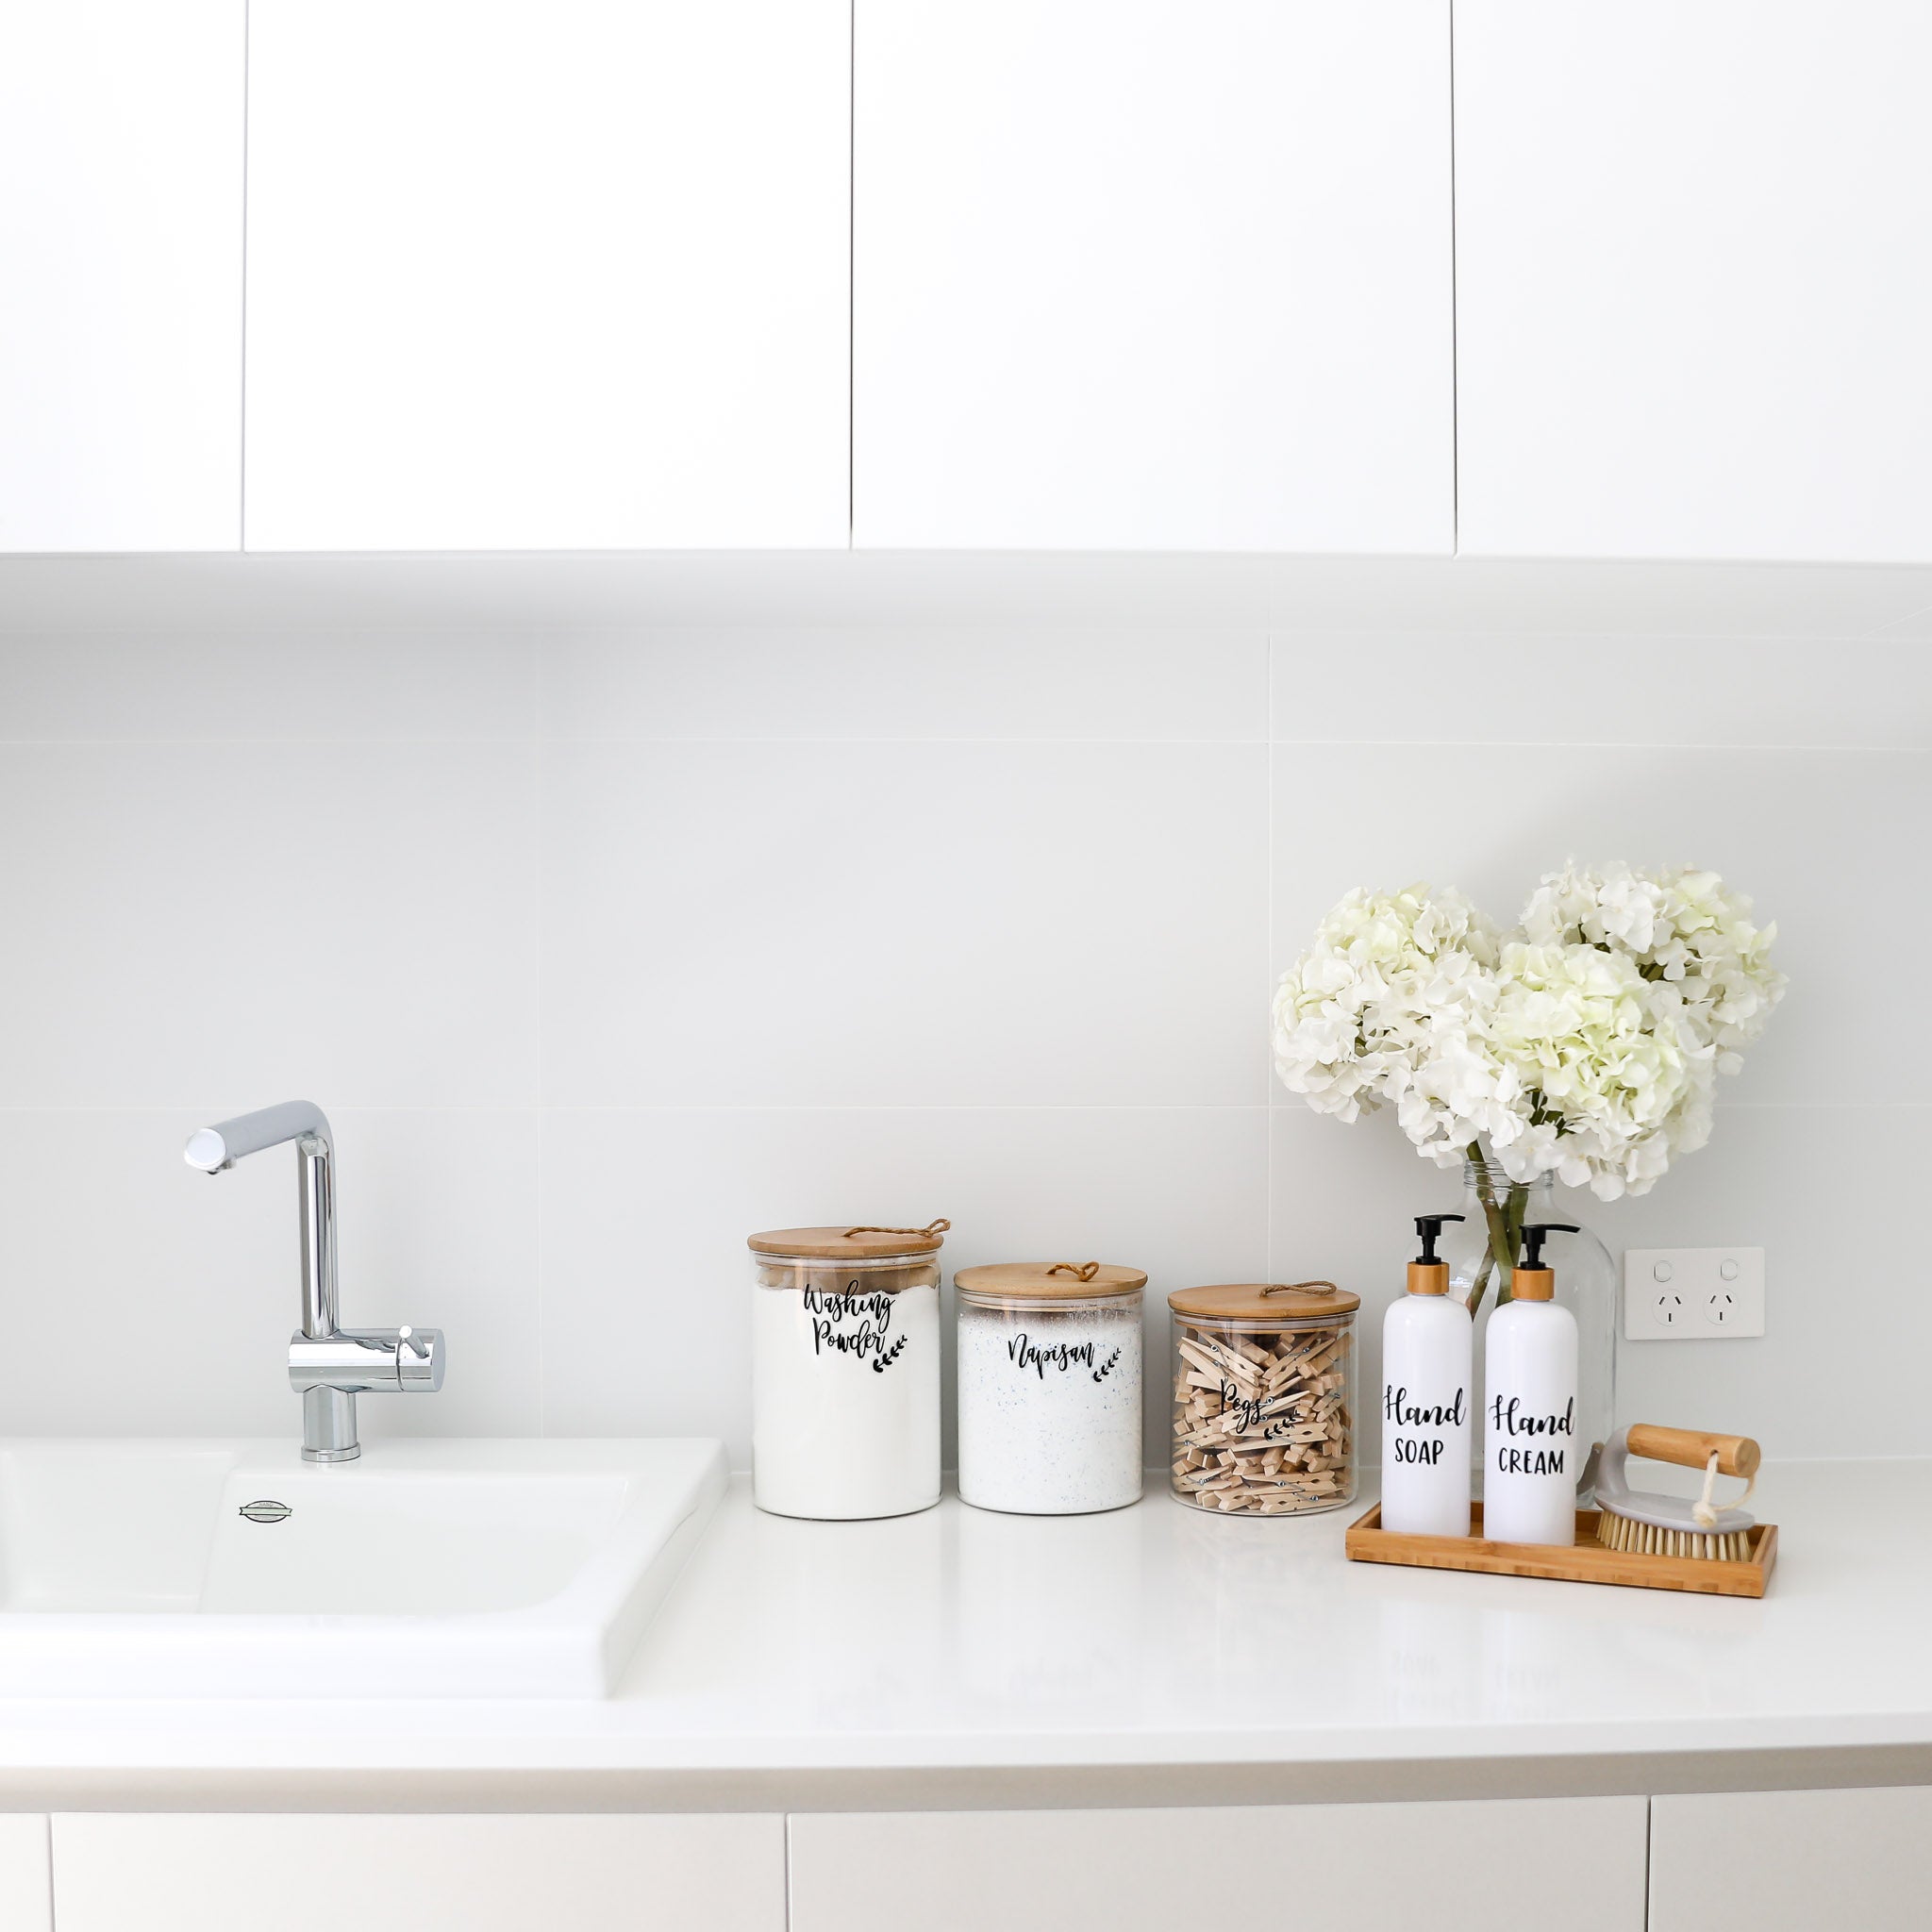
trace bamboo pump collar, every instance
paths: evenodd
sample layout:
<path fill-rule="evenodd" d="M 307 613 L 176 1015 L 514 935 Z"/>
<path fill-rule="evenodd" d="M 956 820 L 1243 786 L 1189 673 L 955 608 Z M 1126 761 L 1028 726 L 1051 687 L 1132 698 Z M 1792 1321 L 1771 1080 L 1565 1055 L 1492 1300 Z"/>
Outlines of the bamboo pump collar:
<path fill-rule="evenodd" d="M 1541 1248 L 1549 1232 L 1579 1232 L 1574 1224 L 1531 1224 L 1523 1228 L 1524 1258 L 1509 1270 L 1511 1299 L 1526 1301 L 1550 1301 L 1555 1293 L 1555 1272 L 1543 1263 Z M 1410 1294 L 1444 1295 L 1449 1290 L 1449 1267 L 1436 1256 L 1436 1245 L 1445 1223 L 1464 1221 L 1465 1217 L 1456 1214 L 1435 1214 L 1414 1217 L 1423 1252 L 1408 1266 L 1407 1287 Z"/>
<path fill-rule="evenodd" d="M 1350 1314 L 1360 1307 L 1360 1297 L 1325 1280 L 1290 1284 L 1219 1284 L 1174 1291 L 1168 1297 L 1170 1309 L 1182 1316 L 1211 1321 L 1229 1321 L 1262 1329 L 1277 1329 Z"/>
<path fill-rule="evenodd" d="M 1092 1262 L 1013 1263 L 978 1266 L 961 1270 L 955 1275 L 955 1285 L 960 1292 L 985 1299 L 1008 1299 L 1030 1301 L 1074 1301 L 1118 1296 L 1144 1290 L 1148 1275 L 1134 1268 Z"/>
<path fill-rule="evenodd" d="M 755 1253 L 779 1257 L 844 1261 L 923 1255 L 937 1252 L 951 1223 L 939 1218 L 921 1229 L 867 1225 L 805 1227 L 760 1232 L 748 1238 L 748 1247 Z"/>

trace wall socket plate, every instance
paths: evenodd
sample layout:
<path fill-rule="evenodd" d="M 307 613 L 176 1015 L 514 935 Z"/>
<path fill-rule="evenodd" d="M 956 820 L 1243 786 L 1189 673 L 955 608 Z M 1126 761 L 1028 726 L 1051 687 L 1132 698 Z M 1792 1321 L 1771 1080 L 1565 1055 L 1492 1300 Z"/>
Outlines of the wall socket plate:
<path fill-rule="evenodd" d="M 1624 1335 L 1629 1341 L 1705 1341 L 1762 1337 L 1765 1333 L 1764 1249 L 1753 1247 L 1626 1249 L 1624 1256 Z"/>

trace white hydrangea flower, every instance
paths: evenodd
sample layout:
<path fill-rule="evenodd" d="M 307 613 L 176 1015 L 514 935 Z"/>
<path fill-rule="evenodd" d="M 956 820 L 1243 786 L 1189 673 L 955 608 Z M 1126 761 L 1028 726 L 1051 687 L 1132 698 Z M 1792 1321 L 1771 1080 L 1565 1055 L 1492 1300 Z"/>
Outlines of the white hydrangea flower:
<path fill-rule="evenodd" d="M 1775 928 L 1750 923 L 1750 903 L 1713 874 L 1688 867 L 1649 874 L 1617 864 L 1593 873 L 1572 868 L 1545 877 L 1507 941 L 1462 894 L 1417 885 L 1390 895 L 1353 891 L 1323 921 L 1311 947 L 1282 980 L 1274 1004 L 1274 1051 L 1280 1078 L 1317 1109 L 1351 1121 L 1389 1101 L 1418 1153 L 1450 1166 L 1484 1141 L 1515 1181 L 1551 1173 L 1607 1198 L 1648 1191 L 1674 1156 L 1700 1148 L 1710 1135 L 1714 1073 L 1738 1069 L 1738 1049 L 1759 1036 L 1787 982 L 1767 961 Z"/>
<path fill-rule="evenodd" d="M 1693 1037 L 1674 992 L 1659 995 L 1628 954 L 1587 942 L 1561 945 L 1512 941 L 1503 946 L 1498 970 L 1501 991 L 1490 1023 L 1490 1041 L 1500 1061 L 1515 1070 L 1531 1100 L 1530 1126 L 1516 1141 L 1493 1143 L 1505 1170 L 1520 1181 L 1552 1171 L 1568 1185 L 1588 1185 L 1604 1200 L 1646 1191 L 1681 1148 L 1679 1127 L 1698 1107 L 1712 1050 Z"/>
<path fill-rule="evenodd" d="M 1735 1074 L 1742 1068 L 1739 1050 L 1759 1037 L 1789 982 L 1767 959 L 1776 925 L 1758 928 L 1750 920 L 1751 902 L 1707 870 L 1680 866 L 1654 875 L 1636 873 L 1624 864 L 1582 873 L 1574 867 L 1546 877 L 1524 912 L 1524 938 L 1537 944 L 1586 943 L 1627 954 L 1648 979 L 1674 987 L 1683 1004 L 1682 1019 L 1699 1041 L 1715 1048 L 1717 1071 Z"/>
<path fill-rule="evenodd" d="M 1613 864 L 1594 873 L 1577 871 L 1574 864 L 1563 872 L 1546 875 L 1524 910 L 1521 932 L 1527 942 L 1540 946 L 1588 943 L 1643 955 L 1649 953 L 1665 898 L 1661 885 L 1624 864 Z"/>
<path fill-rule="evenodd" d="M 1388 895 L 1354 890 L 1320 923 L 1313 944 L 1281 980 L 1274 1004 L 1274 1051 L 1280 1078 L 1317 1109 L 1351 1121 L 1392 1100 L 1407 1133 L 1427 1152 L 1440 1145 L 1453 1159 L 1477 1132 L 1508 1131 L 1510 1119 L 1499 1070 L 1479 1046 L 1482 1012 L 1495 998 L 1496 935 L 1485 916 L 1460 893 L 1418 884 Z"/>

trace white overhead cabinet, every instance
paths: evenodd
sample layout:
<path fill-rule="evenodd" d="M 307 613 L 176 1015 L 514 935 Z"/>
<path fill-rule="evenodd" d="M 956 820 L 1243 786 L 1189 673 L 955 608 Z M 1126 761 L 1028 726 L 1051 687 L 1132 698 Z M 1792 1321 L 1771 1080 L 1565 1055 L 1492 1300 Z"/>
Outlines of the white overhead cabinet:
<path fill-rule="evenodd" d="M 1458 0 L 1455 13 L 1460 548 L 1481 555 L 1932 560 L 1932 121 L 1924 109 L 1932 56 L 1932 8 L 1885 0 Z"/>
<path fill-rule="evenodd" d="M 855 0 L 854 541 L 861 546 L 1448 553 L 1455 541 L 1448 0 Z"/>
<path fill-rule="evenodd" d="M 246 532 L 248 549 L 526 549 L 843 546 L 848 516 L 849 11 L 843 0 L 253 0 L 250 34 Z"/>
<path fill-rule="evenodd" d="M 242 406 L 244 0 L 0 0 L 0 552 L 237 549 L 240 542 Z"/>

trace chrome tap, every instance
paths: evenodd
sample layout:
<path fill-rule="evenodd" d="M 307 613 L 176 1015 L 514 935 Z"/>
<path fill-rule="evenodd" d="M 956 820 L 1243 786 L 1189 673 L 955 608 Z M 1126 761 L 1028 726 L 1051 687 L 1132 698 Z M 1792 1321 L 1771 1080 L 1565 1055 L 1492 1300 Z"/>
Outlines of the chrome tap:
<path fill-rule="evenodd" d="M 359 1392 L 434 1392 L 441 1387 L 446 1358 L 442 1333 L 438 1329 L 343 1330 L 338 1321 L 333 1134 L 322 1110 L 309 1102 L 292 1100 L 195 1131 L 187 1141 L 184 1158 L 192 1168 L 215 1174 L 253 1153 L 292 1141 L 297 1148 L 301 1241 L 301 1325 L 290 1341 L 289 1370 L 291 1385 L 304 1396 L 304 1459 L 326 1463 L 351 1461 L 359 1456 L 355 1400 Z"/>

